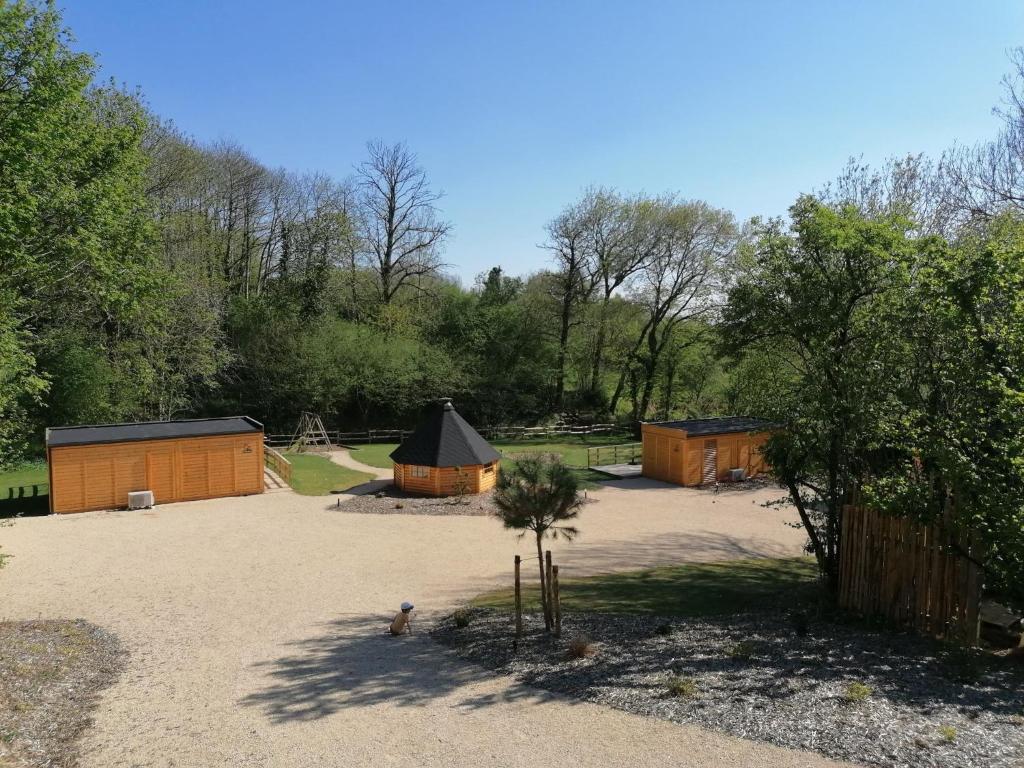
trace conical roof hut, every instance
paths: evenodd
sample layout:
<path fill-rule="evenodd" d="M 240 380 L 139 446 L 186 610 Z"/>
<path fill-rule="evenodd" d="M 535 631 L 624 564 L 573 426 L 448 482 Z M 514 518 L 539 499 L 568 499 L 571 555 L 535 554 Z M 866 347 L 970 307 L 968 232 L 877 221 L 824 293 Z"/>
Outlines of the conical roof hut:
<path fill-rule="evenodd" d="M 411 493 L 441 496 L 457 495 L 461 493 L 479 493 L 494 487 L 500 455 L 454 408 L 450 399 L 446 398 L 430 409 L 426 417 L 403 443 L 390 454 L 394 464 L 394 479 L 397 487 Z"/>

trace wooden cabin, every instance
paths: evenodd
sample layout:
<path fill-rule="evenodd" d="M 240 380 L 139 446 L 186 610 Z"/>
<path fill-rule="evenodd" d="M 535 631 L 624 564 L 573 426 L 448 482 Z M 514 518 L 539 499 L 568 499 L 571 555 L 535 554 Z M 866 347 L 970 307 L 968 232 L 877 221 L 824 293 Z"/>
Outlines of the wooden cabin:
<path fill-rule="evenodd" d="M 642 476 L 686 486 L 695 486 L 731 481 L 737 473 L 745 477 L 755 477 L 767 470 L 761 449 L 770 434 L 770 423 L 749 417 L 719 417 L 713 418 L 646 423 L 642 424 L 643 457 Z"/>
<path fill-rule="evenodd" d="M 247 416 L 158 422 L 47 428 L 46 433 L 51 512 L 64 513 L 127 507 L 129 491 L 152 491 L 157 504 L 190 500 L 261 493 L 264 489 L 263 466 L 263 425 Z"/>
<path fill-rule="evenodd" d="M 394 463 L 394 482 L 398 488 L 409 493 L 434 496 L 450 496 L 462 493 L 477 494 L 494 488 L 499 470 L 500 454 L 481 437 L 478 432 L 456 412 L 450 399 L 445 399 L 434 406 L 415 430 L 390 456 Z"/>

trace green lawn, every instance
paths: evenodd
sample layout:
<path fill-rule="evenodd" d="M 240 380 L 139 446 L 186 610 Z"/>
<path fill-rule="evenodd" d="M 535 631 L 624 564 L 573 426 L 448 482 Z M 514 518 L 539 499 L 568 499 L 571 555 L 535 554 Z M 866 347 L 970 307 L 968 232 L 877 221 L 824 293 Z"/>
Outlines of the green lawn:
<path fill-rule="evenodd" d="M 46 461 L 37 461 L 23 464 L 11 469 L 0 471 L 0 519 L 25 514 L 42 514 L 48 512 L 48 475 Z M 38 496 L 32 496 L 33 485 L 37 486 Z"/>
<path fill-rule="evenodd" d="M 287 453 L 287 458 L 292 465 L 292 475 L 291 486 L 297 493 L 314 496 L 326 495 L 334 491 L 342 491 L 374 479 L 372 475 L 341 466 L 321 456 L 310 454 Z"/>
<path fill-rule="evenodd" d="M 587 448 L 602 445 L 611 445 L 636 442 L 629 437 L 621 435 L 574 436 L 567 436 L 554 441 L 546 439 L 498 442 L 493 444 L 496 449 L 505 455 L 519 453 L 558 453 L 567 465 L 586 468 L 587 464 Z M 379 443 L 353 448 L 351 454 L 356 460 L 374 467 L 390 469 L 393 464 L 388 455 L 398 446 L 394 443 Z"/>
<path fill-rule="evenodd" d="M 556 442 L 550 442 L 545 439 L 493 443 L 494 447 L 505 456 L 523 453 L 554 453 L 560 455 L 565 463 L 573 468 L 582 489 L 595 488 L 599 481 L 608 479 L 605 475 L 587 469 L 587 448 L 600 445 L 611 445 L 631 442 L 627 436 L 600 436 L 575 437 L 565 437 Z M 394 465 L 388 456 L 398 445 L 393 443 L 382 443 L 362 446 L 351 451 L 352 458 L 365 464 L 380 468 L 389 469 Z M 502 462 L 503 467 L 508 467 L 512 460 L 505 458 Z"/>
<path fill-rule="evenodd" d="M 800 557 L 779 559 L 751 559 L 703 564 L 689 564 L 602 575 L 579 579 L 560 580 L 560 596 L 563 611 L 644 614 L 672 616 L 702 616 L 776 607 L 791 607 L 797 600 L 813 598 L 817 589 L 817 571 L 813 558 Z M 526 611 L 540 611 L 539 595 L 534 562 L 524 566 L 523 604 Z M 474 599 L 473 605 L 508 610 L 514 608 L 514 594 L 512 588 L 483 594 Z"/>

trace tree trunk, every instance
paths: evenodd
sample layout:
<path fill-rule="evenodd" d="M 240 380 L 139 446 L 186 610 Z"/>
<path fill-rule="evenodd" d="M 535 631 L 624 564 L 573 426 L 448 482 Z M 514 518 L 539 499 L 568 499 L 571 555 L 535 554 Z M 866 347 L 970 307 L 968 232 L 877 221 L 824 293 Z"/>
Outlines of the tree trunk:
<path fill-rule="evenodd" d="M 564 403 L 565 379 L 565 362 L 571 324 L 571 315 L 573 299 L 571 288 L 569 289 L 563 298 L 560 322 L 560 330 L 555 399 L 555 404 L 560 410 Z"/>
<path fill-rule="evenodd" d="M 610 297 L 607 293 L 603 299 L 599 311 L 598 326 L 591 372 L 591 391 L 595 393 L 603 392 L 603 388 L 601 380 L 601 372 L 603 364 L 603 351 L 606 337 L 607 315 L 607 309 Z"/>
<path fill-rule="evenodd" d="M 540 583 L 541 599 L 546 631 L 551 631 L 549 608 L 547 598 L 547 586 L 545 572 L 545 565 L 542 548 L 542 534 L 537 532 L 536 541 L 540 578 Z"/>

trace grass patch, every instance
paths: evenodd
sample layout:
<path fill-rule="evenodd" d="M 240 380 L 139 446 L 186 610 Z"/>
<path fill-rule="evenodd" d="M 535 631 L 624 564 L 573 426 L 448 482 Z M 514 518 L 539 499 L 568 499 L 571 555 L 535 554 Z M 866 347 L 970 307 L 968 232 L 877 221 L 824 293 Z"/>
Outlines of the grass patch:
<path fill-rule="evenodd" d="M 292 465 L 291 487 L 298 493 L 303 495 L 318 496 L 326 495 L 336 491 L 343 491 L 374 479 L 372 475 L 347 468 L 339 465 L 322 456 L 310 454 L 287 453 L 287 459 Z"/>
<path fill-rule="evenodd" d="M 573 468 L 582 489 L 597 487 L 599 481 L 609 479 L 605 476 L 587 468 L 587 448 L 602 445 L 613 445 L 631 441 L 629 437 L 621 436 L 596 435 L 598 436 L 575 437 L 569 436 L 553 441 L 543 439 L 499 442 L 492 445 L 507 458 L 502 459 L 502 467 L 507 468 L 515 463 L 508 456 L 513 454 L 530 453 L 553 453 L 561 456 L 563 462 Z M 394 442 L 367 445 L 352 449 L 351 454 L 354 459 L 370 466 L 385 469 L 392 469 L 393 463 L 388 455 L 398 446 Z"/>
<path fill-rule="evenodd" d="M 696 681 L 691 678 L 674 675 L 671 675 L 666 684 L 666 691 L 671 696 L 679 698 L 694 698 L 698 696 L 699 690 Z"/>
<path fill-rule="evenodd" d="M 0 519 L 24 515 L 47 514 L 49 510 L 47 465 L 45 461 L 33 461 L 0 472 Z M 35 486 L 36 495 L 33 495 L 33 486 Z"/>
<path fill-rule="evenodd" d="M 817 571 L 813 558 L 798 557 L 776 559 L 764 558 L 701 564 L 689 564 L 602 575 L 579 579 L 563 579 L 560 583 L 560 595 L 563 611 L 682 616 L 703 616 L 790 605 L 796 600 L 813 598 L 817 593 Z M 510 611 L 514 606 L 513 589 L 484 593 L 473 600 L 474 605 Z M 524 611 L 540 611 L 539 587 L 531 583 L 523 588 Z"/>
<path fill-rule="evenodd" d="M 857 681 L 853 681 L 848 684 L 844 693 L 844 698 L 851 703 L 859 703 L 868 699 L 873 694 L 873 689 L 870 685 Z"/>

